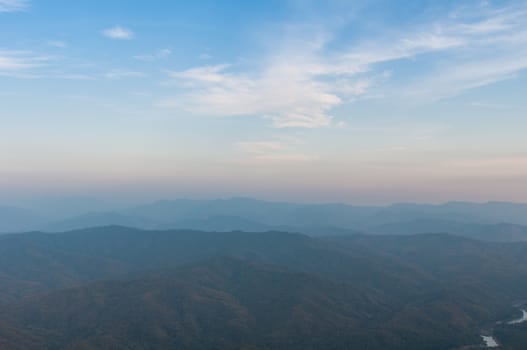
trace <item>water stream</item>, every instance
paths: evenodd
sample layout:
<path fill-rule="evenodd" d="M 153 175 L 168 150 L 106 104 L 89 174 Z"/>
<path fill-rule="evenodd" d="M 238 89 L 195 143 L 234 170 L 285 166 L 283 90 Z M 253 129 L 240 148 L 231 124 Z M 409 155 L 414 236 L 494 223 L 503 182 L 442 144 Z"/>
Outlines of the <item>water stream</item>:
<path fill-rule="evenodd" d="M 482 338 L 484 343 L 487 348 L 495 348 L 499 347 L 499 344 L 492 334 L 490 335 L 481 335 Z M 510 321 L 506 322 L 507 324 L 512 325 L 518 324 L 522 323 L 527 322 L 527 310 L 521 309 L 522 315 L 520 318 Z"/>
<path fill-rule="evenodd" d="M 486 336 L 482 335 L 481 337 L 482 337 L 486 347 L 489 348 L 494 348 L 499 346 L 499 345 L 493 336 Z"/>
<path fill-rule="evenodd" d="M 527 311 L 525 310 L 521 310 L 522 312 L 522 317 L 519 318 L 511 321 L 507 323 L 511 325 L 518 324 L 525 322 L 527 322 Z"/>

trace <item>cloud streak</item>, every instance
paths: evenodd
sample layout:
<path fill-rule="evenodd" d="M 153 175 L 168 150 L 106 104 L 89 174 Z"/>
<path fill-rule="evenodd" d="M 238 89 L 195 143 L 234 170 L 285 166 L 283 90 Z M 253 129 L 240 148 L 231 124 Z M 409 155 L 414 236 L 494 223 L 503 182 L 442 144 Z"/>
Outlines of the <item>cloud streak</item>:
<path fill-rule="evenodd" d="M 131 30 L 124 28 L 120 26 L 115 26 L 110 28 L 109 28 L 102 31 L 102 34 L 107 37 L 112 39 L 119 40 L 130 40 L 134 38 L 134 34 Z"/>
<path fill-rule="evenodd" d="M 48 56 L 37 55 L 31 52 L 27 51 L 0 50 L 0 75 L 7 76 L 27 76 L 29 71 L 36 68 L 45 66 L 52 58 Z"/>
<path fill-rule="evenodd" d="M 67 48 L 68 46 L 68 44 L 66 42 L 58 40 L 50 40 L 52 41 L 48 41 L 47 44 L 48 45 L 55 48 L 62 49 Z"/>
<path fill-rule="evenodd" d="M 330 54 L 325 53 L 325 44 L 311 42 L 303 47 L 290 48 L 286 51 L 273 54 L 265 62 L 262 70 L 257 72 L 245 72 L 235 71 L 233 65 L 225 64 L 195 67 L 182 71 L 170 71 L 169 76 L 180 84 L 187 92 L 171 100 L 164 101 L 161 105 L 181 108 L 200 115 L 219 115 L 242 116 L 258 115 L 270 120 L 274 128 L 286 128 L 290 127 L 305 128 L 327 127 L 332 125 L 331 110 L 364 94 L 377 82 L 387 77 L 386 72 L 372 72 L 372 66 L 379 63 L 407 58 L 420 54 L 449 49 L 463 44 L 460 39 L 426 33 L 400 39 L 393 45 L 387 47 L 383 45 L 367 46 L 358 49 Z"/>
<path fill-rule="evenodd" d="M 427 75 L 420 76 L 419 81 L 402 88 L 404 95 L 411 98 L 423 98 L 429 100 L 443 99 L 461 94 L 468 90 L 477 88 L 515 77 L 517 73 L 527 69 L 527 6 L 516 6 L 494 9 L 484 6 L 473 14 L 468 23 L 450 23 L 441 29 L 445 35 L 456 36 L 464 41 L 463 45 L 458 49 L 451 52 L 450 63 L 439 65 Z"/>
<path fill-rule="evenodd" d="M 319 156 L 302 153 L 296 148 L 303 143 L 299 139 L 292 137 L 277 136 L 270 140 L 260 141 L 239 142 L 235 145 L 237 149 L 246 155 L 242 162 L 256 165 L 260 164 L 265 165 L 271 163 L 276 163 L 287 164 L 312 162 L 318 160 Z"/>
<path fill-rule="evenodd" d="M 8 13 L 25 11 L 29 9 L 30 5 L 29 1 L 25 0 L 0 0 L 0 13 Z"/>
<path fill-rule="evenodd" d="M 113 70 L 106 73 L 105 76 L 108 79 L 115 79 L 134 78 L 143 78 L 147 76 L 144 72 L 126 70 L 118 69 L 120 70 Z"/>
<path fill-rule="evenodd" d="M 406 82 L 399 86 L 400 91 L 388 91 L 391 95 L 403 98 L 429 97 L 442 98 L 460 94 L 468 90 L 509 78 L 527 67 L 527 50 L 521 48 L 527 45 L 527 9 L 523 6 L 496 8 L 482 5 L 479 7 L 461 10 L 430 24 L 409 28 L 402 32 L 370 39 L 357 43 L 344 43 L 337 49 L 329 48 L 337 43 L 338 32 L 323 36 L 319 32 L 308 33 L 308 38 L 289 38 L 273 52 L 250 63 L 250 67 L 229 63 L 192 67 L 187 69 L 166 72 L 179 89 L 175 96 L 161 101 L 160 105 L 185 110 L 197 115 L 214 116 L 256 116 L 270 120 L 271 126 L 278 128 L 316 128 L 334 126 L 332 111 L 337 107 L 360 98 L 392 76 L 383 65 L 402 60 L 418 60 L 426 54 L 432 74 L 419 76 L 419 82 L 413 82 L 411 77 L 405 77 Z M 451 58 L 445 65 L 443 57 Z"/>
<path fill-rule="evenodd" d="M 169 57 L 172 53 L 172 50 L 165 48 L 166 49 L 161 49 L 156 52 L 153 54 L 141 55 L 137 55 L 133 58 L 141 61 L 151 62 Z"/>
<path fill-rule="evenodd" d="M 261 72 L 251 73 L 237 72 L 231 69 L 232 66 L 225 64 L 197 67 L 182 71 L 168 72 L 170 77 L 181 84 L 182 88 L 189 91 L 175 98 L 163 101 L 162 106 L 181 108 L 200 115 L 217 115 L 244 116 L 257 115 L 270 120 L 273 127 L 279 128 L 294 127 L 310 128 L 330 126 L 332 118 L 328 113 L 331 109 L 341 104 L 343 100 L 361 94 L 369 84 L 369 80 L 349 81 L 345 75 L 349 73 L 345 69 L 343 73 L 335 72 L 330 66 L 321 66 L 311 52 L 306 54 L 288 58 L 280 57 L 274 58 Z M 338 84 L 334 86 L 335 81 L 324 81 L 324 78 L 340 78 Z"/>

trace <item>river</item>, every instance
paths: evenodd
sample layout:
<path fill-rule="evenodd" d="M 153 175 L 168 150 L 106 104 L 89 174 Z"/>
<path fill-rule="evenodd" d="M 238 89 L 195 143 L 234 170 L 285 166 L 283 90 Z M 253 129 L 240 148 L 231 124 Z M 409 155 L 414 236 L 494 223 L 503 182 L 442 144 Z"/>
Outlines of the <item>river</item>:
<path fill-rule="evenodd" d="M 481 337 L 482 337 L 486 347 L 489 348 L 494 348 L 499 346 L 499 345 L 493 336 L 486 336 L 482 335 Z"/>
<path fill-rule="evenodd" d="M 491 335 L 481 335 L 482 338 L 484 343 L 487 348 L 495 348 L 499 347 L 499 344 L 495 338 Z M 510 321 L 506 322 L 507 324 L 512 325 L 518 324 L 522 323 L 527 322 L 527 310 L 521 309 L 522 315 L 520 318 Z"/>
<path fill-rule="evenodd" d="M 507 323 L 511 325 L 515 324 L 519 324 L 525 322 L 527 322 L 527 311 L 525 310 L 521 310 L 522 312 L 522 316 L 520 318 L 513 320 L 509 322 Z"/>

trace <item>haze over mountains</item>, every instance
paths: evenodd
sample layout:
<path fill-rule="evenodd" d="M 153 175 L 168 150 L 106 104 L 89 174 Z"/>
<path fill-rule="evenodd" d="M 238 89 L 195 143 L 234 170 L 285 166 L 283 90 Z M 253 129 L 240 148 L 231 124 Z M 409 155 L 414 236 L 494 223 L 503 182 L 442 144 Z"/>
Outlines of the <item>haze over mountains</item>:
<path fill-rule="evenodd" d="M 118 225 L 146 229 L 192 229 L 210 231 L 232 231 L 236 230 L 254 232 L 276 230 L 305 233 L 311 235 L 346 235 L 358 233 L 388 234 L 450 233 L 480 239 L 502 241 L 522 241 L 527 239 L 527 204 L 500 202 L 477 203 L 463 202 L 451 202 L 439 205 L 421 204 L 396 204 L 383 207 L 346 205 L 342 204 L 305 204 L 263 201 L 245 198 L 231 198 L 233 199 L 201 200 L 180 199 L 159 201 L 147 204 L 121 208 L 107 203 L 100 206 L 111 210 L 96 210 L 98 202 L 94 200 L 87 203 L 82 203 L 75 208 L 67 205 L 56 205 L 55 209 L 41 212 L 12 207 L 0 207 L 0 232 L 18 232 L 32 230 L 55 232 L 109 225 Z"/>
<path fill-rule="evenodd" d="M 524 349 L 527 339 L 522 333 L 523 323 L 511 325 L 504 321 L 515 319 L 527 304 L 527 228 L 527 204 L 499 202 L 480 203 L 452 202 L 440 205 L 399 204 L 383 207 L 336 204 L 305 204 L 263 201 L 245 198 L 210 200 L 166 200 L 123 208 L 102 205 L 106 210 L 89 210 L 97 201 L 68 206 L 57 203 L 41 211 L 3 206 L 2 228 L 12 230 L 0 237 L 0 347 L 8 349 L 182 349 L 301 349 L 442 350 L 483 348 L 482 334 L 494 337 L 502 349 Z"/>
<path fill-rule="evenodd" d="M 147 231 L 113 226 L 55 234 L 35 233 L 3 235 L 0 239 L 0 346 L 7 349 L 111 349 L 120 348 L 143 349 L 343 349 L 452 349 L 469 345 L 480 346 L 482 329 L 494 321 L 517 316 L 513 303 L 524 300 L 527 287 L 527 247 L 525 243 L 491 243 L 442 234 L 399 236 L 356 235 L 347 237 L 317 238 L 283 232 L 249 233 L 240 232 L 216 233 L 183 230 Z M 514 349 L 516 338 L 503 337 L 500 341 Z"/>

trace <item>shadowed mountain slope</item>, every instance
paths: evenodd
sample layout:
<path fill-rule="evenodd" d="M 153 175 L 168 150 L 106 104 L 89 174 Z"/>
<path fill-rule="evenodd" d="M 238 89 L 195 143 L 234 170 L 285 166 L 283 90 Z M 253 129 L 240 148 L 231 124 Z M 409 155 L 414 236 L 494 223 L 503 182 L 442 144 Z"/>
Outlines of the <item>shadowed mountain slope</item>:
<path fill-rule="evenodd" d="M 33 233 L 0 236 L 0 296 L 2 312 L 0 319 L 0 344 L 10 349 L 183 348 L 210 349 L 339 349 L 343 348 L 392 349 L 446 349 L 480 342 L 479 328 L 509 316 L 515 301 L 525 299 L 527 292 L 527 244 L 491 243 L 443 234 L 407 236 L 380 236 L 358 235 L 346 237 L 314 238 L 299 234 L 279 232 L 254 233 L 234 232 L 221 233 L 183 230 L 147 231 L 115 226 L 109 226 L 57 234 Z"/>
<path fill-rule="evenodd" d="M 442 349 L 476 340 L 469 332 L 473 309 L 443 301 L 441 306 L 423 301 L 419 311 L 411 306 L 399 310 L 385 301 L 383 296 L 362 290 L 352 283 L 336 282 L 311 274 L 287 271 L 231 258 L 216 258 L 194 265 L 181 267 L 173 271 L 164 271 L 124 280 L 100 282 L 33 298 L 12 307 L 7 313 L 16 328 L 0 329 L 0 338 L 12 349 L 17 349 L 17 339 L 28 331 L 31 345 L 24 344 L 24 349 L 108 349 L 121 348 L 144 349 L 339 349 L 345 348 L 392 349 Z M 434 313 L 442 311 L 442 316 L 438 319 Z"/>

